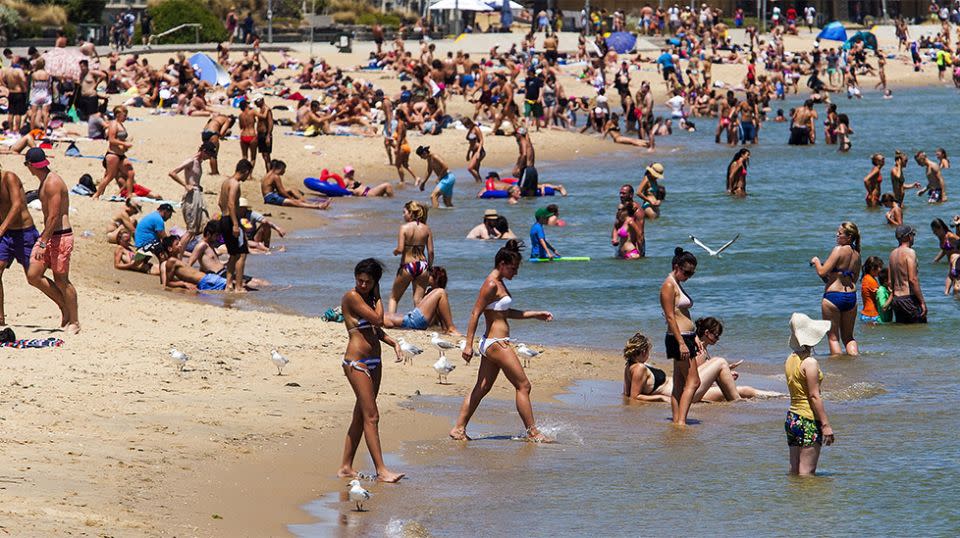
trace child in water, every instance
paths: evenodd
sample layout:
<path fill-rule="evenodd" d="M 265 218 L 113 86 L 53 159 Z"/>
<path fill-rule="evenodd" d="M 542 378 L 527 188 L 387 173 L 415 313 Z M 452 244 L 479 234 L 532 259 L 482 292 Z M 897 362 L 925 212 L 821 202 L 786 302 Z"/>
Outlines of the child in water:
<path fill-rule="evenodd" d="M 876 303 L 879 314 L 877 322 L 881 324 L 893 322 L 893 313 L 891 307 L 893 295 L 889 287 L 889 271 L 885 269 L 879 272 L 877 278 L 879 285 L 876 292 Z"/>

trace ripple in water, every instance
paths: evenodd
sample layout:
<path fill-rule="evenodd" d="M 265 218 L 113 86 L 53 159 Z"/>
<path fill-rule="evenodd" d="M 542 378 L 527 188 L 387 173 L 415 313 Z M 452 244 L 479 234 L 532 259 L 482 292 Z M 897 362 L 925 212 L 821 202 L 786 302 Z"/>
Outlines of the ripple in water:
<path fill-rule="evenodd" d="M 852 401 L 863 400 L 886 394 L 888 391 L 879 383 L 859 382 L 835 391 L 824 392 L 824 395 L 832 401 Z"/>
<path fill-rule="evenodd" d="M 406 521 L 401 519 L 393 518 L 385 525 L 384 536 L 388 538 L 425 538 L 431 536 L 428 530 L 421 524 L 415 521 Z"/>

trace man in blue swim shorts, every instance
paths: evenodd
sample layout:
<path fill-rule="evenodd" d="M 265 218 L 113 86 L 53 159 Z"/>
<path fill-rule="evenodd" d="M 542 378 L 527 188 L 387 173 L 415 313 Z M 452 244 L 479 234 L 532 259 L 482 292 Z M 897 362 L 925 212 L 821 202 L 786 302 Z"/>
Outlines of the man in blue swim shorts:
<path fill-rule="evenodd" d="M 444 162 L 438 157 L 430 152 L 429 146 L 419 146 L 416 150 L 416 154 L 421 158 L 427 161 L 428 170 L 423 179 L 416 183 L 422 192 L 425 188 L 425 186 L 431 175 L 436 174 L 438 181 L 437 185 L 431 195 L 432 208 L 439 208 L 439 201 L 442 196 L 445 207 L 453 207 L 452 201 L 453 189 L 456 181 L 455 177 Z"/>
<path fill-rule="evenodd" d="M 283 183 L 282 177 L 286 170 L 286 165 L 283 161 L 274 159 L 270 163 L 268 172 L 261 181 L 261 187 L 264 203 L 279 206 L 308 208 L 313 209 L 326 209 L 330 203 L 329 199 L 316 203 L 306 201 L 303 197 L 303 193 L 298 191 L 286 188 Z"/>

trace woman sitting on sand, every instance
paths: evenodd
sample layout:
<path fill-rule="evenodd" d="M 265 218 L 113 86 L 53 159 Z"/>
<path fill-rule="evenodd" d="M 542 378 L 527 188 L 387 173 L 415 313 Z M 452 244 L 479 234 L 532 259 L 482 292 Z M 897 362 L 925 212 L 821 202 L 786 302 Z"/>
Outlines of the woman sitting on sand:
<path fill-rule="evenodd" d="M 459 333 L 454 323 L 446 287 L 447 281 L 447 274 L 445 268 L 438 266 L 429 268 L 429 288 L 427 292 L 414 309 L 403 315 L 395 313 L 384 313 L 384 328 L 398 328 L 414 330 L 425 330 L 434 325 L 439 324 L 444 333 L 459 336 Z"/>
<path fill-rule="evenodd" d="M 141 212 L 142 208 L 139 202 L 132 199 L 128 199 L 125 204 L 124 208 L 115 214 L 113 218 L 107 226 L 106 231 L 106 235 L 108 243 L 118 243 L 118 236 L 121 230 L 126 230 L 131 233 L 135 232 L 138 220 L 133 217 Z"/>
<path fill-rule="evenodd" d="M 777 392 L 760 390 L 747 386 L 737 386 L 735 382 L 738 376 L 733 370 L 743 362 L 730 363 L 722 357 L 708 358 L 705 347 L 717 343 L 723 326 L 714 318 L 701 318 L 696 321 L 698 342 L 702 347 L 699 359 L 706 359 L 698 368 L 701 383 L 694 395 L 693 402 L 719 402 L 753 398 L 783 396 Z M 673 378 L 667 376 L 664 371 L 647 364 L 651 345 L 646 336 L 638 332 L 630 338 L 624 348 L 625 367 L 623 395 L 633 400 L 648 402 L 670 402 L 670 396 L 673 389 Z"/>
<path fill-rule="evenodd" d="M 115 249 L 114 266 L 116 270 L 125 270 L 144 273 L 152 275 L 160 275 L 159 266 L 155 266 L 150 262 L 150 258 L 143 258 L 137 259 L 137 251 L 131 243 L 131 233 L 125 227 L 120 227 L 116 236 L 117 249 Z"/>
<path fill-rule="evenodd" d="M 377 479 L 384 482 L 396 482 L 404 477 L 404 473 L 394 473 L 388 470 L 383 460 L 378 426 L 379 416 L 376 400 L 382 376 L 381 351 L 380 341 L 393 347 L 398 359 L 402 360 L 403 355 L 398 343 L 382 331 L 383 311 L 379 283 L 384 267 L 375 259 L 369 258 L 361 261 L 355 267 L 355 288 L 347 292 L 342 299 L 341 308 L 349 339 L 342 361 L 342 368 L 356 396 L 356 403 L 351 418 L 338 477 L 355 477 L 357 473 L 352 466 L 362 436 L 365 440 L 377 473 Z"/>

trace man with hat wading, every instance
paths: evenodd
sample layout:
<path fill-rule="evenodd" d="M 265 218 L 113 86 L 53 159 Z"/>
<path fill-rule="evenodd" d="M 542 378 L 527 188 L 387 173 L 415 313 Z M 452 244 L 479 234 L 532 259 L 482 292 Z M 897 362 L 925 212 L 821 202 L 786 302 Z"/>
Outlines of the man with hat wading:
<path fill-rule="evenodd" d="M 50 170 L 46 155 L 41 148 L 32 148 L 26 153 L 25 165 L 32 175 L 39 180 L 38 192 L 44 218 L 44 229 L 32 250 L 30 266 L 27 273 L 27 277 L 30 284 L 40 289 L 47 287 L 46 293 L 60 308 L 62 314 L 61 327 L 72 334 L 77 334 L 80 330 L 77 293 L 69 278 L 69 266 L 74 240 L 69 218 L 69 194 L 66 185 L 61 177 Z M 49 282 L 44 282 L 47 269 L 53 272 L 53 287 L 49 289 Z"/>
<path fill-rule="evenodd" d="M 912 247 L 914 242 L 916 231 L 912 226 L 904 224 L 897 227 L 895 233 L 899 246 L 891 251 L 889 258 L 889 265 L 890 281 L 893 293 L 892 307 L 896 323 L 927 323 L 927 307 L 920 286 L 916 254 Z"/>

